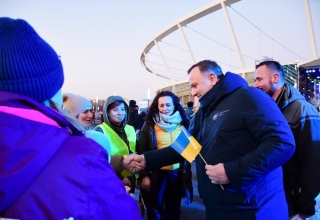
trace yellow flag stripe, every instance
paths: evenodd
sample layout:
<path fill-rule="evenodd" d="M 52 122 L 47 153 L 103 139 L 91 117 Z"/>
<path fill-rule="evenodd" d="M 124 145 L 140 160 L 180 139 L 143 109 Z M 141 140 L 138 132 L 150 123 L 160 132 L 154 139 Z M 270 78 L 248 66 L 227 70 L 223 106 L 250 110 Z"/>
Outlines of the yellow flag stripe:
<path fill-rule="evenodd" d="M 182 156 L 188 161 L 191 163 L 195 158 L 198 154 L 198 151 L 193 147 L 191 143 L 190 142 L 181 154 L 181 156 Z"/>
<path fill-rule="evenodd" d="M 190 136 L 188 137 L 191 143 L 189 143 L 193 145 L 193 147 L 197 150 L 197 154 L 198 153 L 201 151 L 202 147 L 199 143 L 193 136 Z"/>

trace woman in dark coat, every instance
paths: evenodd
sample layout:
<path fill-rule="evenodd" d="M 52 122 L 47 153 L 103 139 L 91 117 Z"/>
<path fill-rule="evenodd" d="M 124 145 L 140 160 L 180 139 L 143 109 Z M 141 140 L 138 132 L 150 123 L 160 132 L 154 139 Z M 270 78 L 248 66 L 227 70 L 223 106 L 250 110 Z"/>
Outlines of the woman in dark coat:
<path fill-rule="evenodd" d="M 142 171 L 139 178 L 142 186 L 141 195 L 147 209 L 148 219 L 179 219 L 180 213 L 181 198 L 184 197 L 184 203 L 188 205 L 192 202 L 193 191 L 191 177 L 191 167 L 189 162 L 185 161 L 184 162 L 162 167 L 161 169 L 151 172 Z M 182 106 L 181 106 L 179 98 L 169 91 L 161 91 L 154 99 L 147 114 L 145 123 L 141 131 L 140 139 L 137 145 L 137 153 L 140 154 L 147 151 L 164 148 L 172 144 L 181 132 L 181 126 L 189 127 L 189 121 Z"/>

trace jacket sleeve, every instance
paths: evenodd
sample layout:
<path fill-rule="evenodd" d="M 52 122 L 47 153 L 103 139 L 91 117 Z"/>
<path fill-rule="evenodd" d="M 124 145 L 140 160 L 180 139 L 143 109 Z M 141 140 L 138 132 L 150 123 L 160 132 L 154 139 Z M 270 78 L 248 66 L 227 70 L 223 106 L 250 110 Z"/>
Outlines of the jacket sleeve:
<path fill-rule="evenodd" d="M 120 155 L 112 155 L 111 157 L 111 161 L 110 163 L 112 167 L 116 173 L 117 177 L 122 180 L 123 179 L 123 175 L 122 177 L 121 173 L 124 169 L 122 164 L 124 157 Z"/>
<path fill-rule="evenodd" d="M 252 186 L 258 179 L 263 177 L 272 171 L 281 166 L 290 159 L 295 149 L 294 138 L 287 122 L 274 101 L 265 93 L 255 88 L 249 88 L 243 96 L 239 105 L 239 115 L 244 124 L 244 129 L 248 130 L 256 144 L 255 148 L 236 160 L 231 161 L 224 164 L 225 171 L 230 182 L 233 186 L 241 190 L 247 190 L 247 188 Z"/>
<path fill-rule="evenodd" d="M 299 176 L 298 185 L 295 190 L 295 195 L 298 194 L 298 204 L 297 204 L 299 213 L 307 215 L 314 215 L 315 211 L 315 199 L 320 192 L 320 124 L 320 118 L 318 114 L 315 109 L 310 109 L 312 106 L 306 106 L 302 107 L 300 117 L 298 121 L 299 125 L 291 125 L 294 126 L 298 126 L 299 129 L 297 134 L 295 134 L 296 140 L 296 150 L 300 174 Z"/>
<path fill-rule="evenodd" d="M 89 201 L 90 206 L 86 207 L 89 209 L 89 214 L 86 218 L 92 218 L 92 216 L 98 216 L 103 219 L 137 219 L 142 220 L 141 215 L 138 208 L 137 203 L 133 198 L 126 193 L 125 188 L 122 182 L 118 179 L 108 161 L 108 155 L 106 151 L 99 148 L 93 148 L 92 153 L 93 155 L 87 165 L 89 170 L 88 183 L 89 183 L 87 195 L 88 195 Z"/>
<path fill-rule="evenodd" d="M 149 171 L 153 171 L 161 168 L 161 167 L 177 163 L 183 162 L 185 159 L 171 147 L 167 147 L 159 150 L 146 151 L 148 152 L 143 153 L 146 161 L 146 169 Z"/>

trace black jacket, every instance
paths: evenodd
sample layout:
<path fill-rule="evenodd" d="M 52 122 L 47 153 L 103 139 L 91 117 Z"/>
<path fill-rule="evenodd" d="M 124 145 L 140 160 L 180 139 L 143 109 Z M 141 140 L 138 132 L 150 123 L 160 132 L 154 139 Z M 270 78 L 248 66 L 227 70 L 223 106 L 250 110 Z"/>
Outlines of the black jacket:
<path fill-rule="evenodd" d="M 145 121 L 146 113 L 145 112 L 141 112 L 138 116 L 138 120 L 139 118 L 138 123 L 139 121 L 137 129 L 141 130 L 143 126 Z"/>
<path fill-rule="evenodd" d="M 156 137 L 154 129 L 154 122 L 152 121 L 146 121 L 143 126 L 140 134 L 140 138 L 137 144 L 136 149 L 138 154 L 141 154 L 148 151 L 157 150 L 157 144 Z M 191 169 L 191 165 L 188 161 L 184 160 L 182 160 L 178 162 L 180 162 L 180 166 L 179 171 L 181 175 L 182 193 L 183 200 L 184 204 L 188 205 L 188 204 L 192 203 L 193 199 L 192 175 Z M 141 179 L 146 176 L 149 176 L 152 184 L 156 183 L 157 176 L 157 172 L 156 171 L 152 171 L 148 172 L 145 170 L 139 175 L 139 179 Z"/>
<path fill-rule="evenodd" d="M 129 116 L 128 123 L 126 124 L 133 126 L 135 130 L 137 130 L 139 126 L 139 117 L 138 112 L 135 108 L 135 106 L 129 106 L 129 113 L 128 111 Z"/>
<path fill-rule="evenodd" d="M 299 213 L 307 215 L 315 215 L 315 198 L 320 192 L 320 117 L 314 106 L 305 100 L 298 90 L 289 85 L 285 85 L 283 94 L 277 98 L 278 105 L 288 122 L 294 136 L 296 145 L 296 150 L 293 156 L 287 163 L 283 165 L 284 177 L 284 187 L 289 207 L 293 204 L 294 211 L 289 209 L 293 214 Z"/>

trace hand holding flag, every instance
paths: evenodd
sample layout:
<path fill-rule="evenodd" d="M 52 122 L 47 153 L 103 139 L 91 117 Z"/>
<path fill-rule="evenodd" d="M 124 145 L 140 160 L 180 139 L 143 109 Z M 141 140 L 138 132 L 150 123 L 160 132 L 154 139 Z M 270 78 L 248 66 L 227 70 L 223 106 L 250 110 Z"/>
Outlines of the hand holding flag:
<path fill-rule="evenodd" d="M 171 147 L 183 157 L 188 161 L 191 163 L 196 157 L 199 153 L 199 155 L 205 163 L 207 166 L 207 162 L 204 159 L 200 153 L 202 147 L 196 139 L 186 130 L 184 126 L 181 126 L 182 131 L 174 143 L 171 144 Z M 221 188 L 224 190 L 223 186 L 220 183 Z"/>

